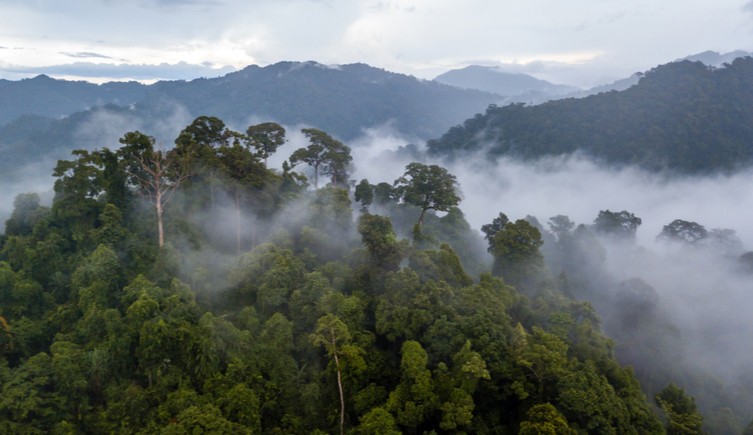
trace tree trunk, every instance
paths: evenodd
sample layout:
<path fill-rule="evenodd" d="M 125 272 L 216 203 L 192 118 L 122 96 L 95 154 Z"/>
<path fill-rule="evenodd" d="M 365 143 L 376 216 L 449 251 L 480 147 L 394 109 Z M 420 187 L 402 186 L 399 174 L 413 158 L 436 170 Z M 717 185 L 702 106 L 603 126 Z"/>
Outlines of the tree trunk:
<path fill-rule="evenodd" d="M 421 228 L 423 224 L 425 214 L 427 210 L 428 209 L 422 208 L 419 218 L 418 223 L 419 228 Z"/>
<path fill-rule="evenodd" d="M 341 377 L 341 373 L 338 356 L 335 349 L 334 358 L 336 364 L 338 385 L 340 401 L 340 420 L 339 425 L 340 431 L 340 435 L 343 435 L 344 431 L 344 420 L 345 408 L 344 395 Z M 334 337 L 333 339 L 333 345 L 334 343 Z"/>
<path fill-rule="evenodd" d="M 158 242 L 159 248 L 162 248 L 164 244 L 164 239 L 163 216 L 163 204 L 161 192 L 156 193 L 155 204 L 157 216 L 158 234 Z"/>
<path fill-rule="evenodd" d="M 236 241 L 237 255 L 240 255 L 241 251 L 241 219 L 240 200 L 240 196 L 239 187 L 236 187 L 235 191 L 236 223 Z"/>

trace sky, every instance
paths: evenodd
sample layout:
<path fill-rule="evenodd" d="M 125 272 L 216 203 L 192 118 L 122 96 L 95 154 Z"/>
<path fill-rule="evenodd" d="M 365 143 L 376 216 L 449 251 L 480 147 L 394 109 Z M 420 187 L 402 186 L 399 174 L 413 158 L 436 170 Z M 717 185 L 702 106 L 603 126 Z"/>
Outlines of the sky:
<path fill-rule="evenodd" d="M 635 0 L 629 1 L 601 0 L 238 0 L 1 0 L 0 5 L 0 78 L 15 80 L 44 73 L 54 77 L 94 81 L 180 79 L 219 76 L 254 63 L 263 66 L 286 60 L 341 64 L 360 62 L 429 80 L 446 71 L 474 64 L 500 66 L 511 71 L 523 72 L 558 83 L 588 87 L 616 80 L 679 58 L 709 50 L 721 52 L 753 49 L 753 0 Z"/>

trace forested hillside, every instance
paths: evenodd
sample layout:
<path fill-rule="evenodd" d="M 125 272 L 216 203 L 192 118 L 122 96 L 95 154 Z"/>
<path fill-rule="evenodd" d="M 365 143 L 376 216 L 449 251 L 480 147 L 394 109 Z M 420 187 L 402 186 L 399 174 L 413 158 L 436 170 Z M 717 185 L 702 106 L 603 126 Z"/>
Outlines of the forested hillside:
<path fill-rule="evenodd" d="M 481 152 L 493 157 L 505 155 L 528 159 L 579 152 L 605 162 L 617 165 L 636 165 L 652 170 L 666 170 L 692 174 L 734 170 L 753 162 L 753 69 L 753 58 L 739 58 L 722 68 L 709 67 L 699 62 L 682 61 L 659 66 L 645 73 L 638 84 L 620 92 L 609 92 L 578 99 L 565 99 L 528 107 L 520 104 L 502 107 L 490 106 L 484 114 L 479 114 L 452 128 L 439 139 L 427 142 L 432 155 L 461 157 L 470 152 Z"/>
<path fill-rule="evenodd" d="M 674 384 L 663 385 L 649 399 L 630 370 L 616 363 L 613 343 L 601 333 L 599 317 L 590 303 L 574 299 L 580 281 L 548 275 L 541 250 L 546 234 L 527 220 L 508 221 L 503 214 L 483 228 L 484 238 L 469 227 L 462 213 L 455 177 L 440 166 L 411 163 L 394 183 L 348 183 L 353 164 L 349 147 L 320 129 L 304 129 L 309 145 L 285 151 L 285 131 L 277 123 L 254 124 L 243 132 L 229 130 L 220 119 L 201 116 L 180 132 L 171 151 L 159 151 L 152 137 L 139 132 L 124 133 L 119 146 L 79 152 L 57 164 L 54 202 L 47 208 L 33 192 L 19 196 L 0 242 L 0 430 L 4 433 L 498 433 L 663 433 L 697 433 L 703 421 L 692 398 Z M 594 229 L 579 228 L 580 248 L 592 231 L 614 231 L 630 215 L 605 215 Z M 281 149 L 290 156 L 280 171 L 267 168 L 265 159 Z M 572 228 L 560 218 L 560 246 Z"/>
<path fill-rule="evenodd" d="M 267 67 L 251 66 L 223 77 L 188 81 L 162 81 L 148 86 L 135 83 L 109 83 L 101 85 L 56 80 L 43 76 L 16 82 L 0 81 L 0 148 L 5 156 L 0 163 L 0 172 L 5 173 L 45 157 L 56 160 L 79 148 L 91 149 L 102 146 L 102 134 L 91 134 L 91 130 L 100 131 L 110 128 L 137 129 L 149 131 L 162 143 L 169 143 L 182 126 L 204 113 L 212 113 L 239 129 L 257 119 L 270 119 L 285 125 L 304 125 L 322 129 L 343 140 L 350 140 L 363 134 L 366 129 L 387 126 L 399 134 L 412 139 L 423 140 L 437 136 L 465 118 L 500 100 L 499 95 L 478 91 L 465 90 L 360 64 L 329 67 L 313 62 L 281 62 Z"/>
<path fill-rule="evenodd" d="M 4 125 L 25 115 L 35 115 L 48 118 L 55 119 L 85 110 L 90 107 L 111 104 L 126 106 L 143 100 L 147 86 L 134 82 L 123 83 L 119 82 L 106 83 L 101 85 L 80 81 L 73 81 L 57 80 L 45 75 L 40 75 L 34 78 L 17 81 L 0 80 L 0 125 Z"/>

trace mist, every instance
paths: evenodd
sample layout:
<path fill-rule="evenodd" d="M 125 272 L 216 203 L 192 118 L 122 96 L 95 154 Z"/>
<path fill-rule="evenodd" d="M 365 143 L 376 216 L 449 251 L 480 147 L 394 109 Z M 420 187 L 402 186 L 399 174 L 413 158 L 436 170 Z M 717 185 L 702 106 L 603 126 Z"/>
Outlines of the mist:
<path fill-rule="evenodd" d="M 601 210 L 627 211 L 642 219 L 634 241 L 625 242 L 598 236 L 593 249 L 567 261 L 582 269 L 586 282 L 573 278 L 573 297 L 594 303 L 606 333 L 617 340 L 615 351 L 622 363 L 634 366 L 649 397 L 672 381 L 695 395 L 703 411 L 709 415 L 724 407 L 733 407 L 740 416 L 751 418 L 745 385 L 753 381 L 752 352 L 744 343 L 753 333 L 753 276 L 740 272 L 738 257 L 753 246 L 753 168 L 731 174 L 693 177 L 649 172 L 633 167 L 613 168 L 579 154 L 528 161 L 500 157 L 495 163 L 481 153 L 451 162 L 429 161 L 445 167 L 456 176 L 462 196 L 461 208 L 473 229 L 478 230 L 502 212 L 512 221 L 532 216 L 542 224 L 545 244 L 541 251 L 549 257 L 555 250 L 548 244 L 557 243 L 554 235 L 548 232 L 547 220 L 558 215 L 566 215 L 577 225 L 591 226 Z M 371 184 L 394 181 L 412 159 L 395 150 L 409 142 L 388 131 L 372 130 L 354 148 L 356 167 L 355 179 L 368 178 Z M 733 229 L 740 243 L 720 247 L 712 243 L 691 245 L 657 239 L 663 227 L 676 219 L 696 222 L 708 229 Z M 624 287 L 637 277 L 657 298 L 641 308 L 648 312 L 637 325 L 625 324 Z M 558 276 L 562 262 L 555 258 L 545 258 L 551 277 Z M 655 369 L 657 365 L 672 366 L 671 370 Z"/>
<path fill-rule="evenodd" d="M 573 293 L 576 298 L 589 300 L 596 307 L 607 334 L 617 339 L 616 352 L 623 363 L 636 366 L 636 372 L 658 363 L 657 356 L 642 348 L 632 349 L 620 343 L 645 332 L 624 329 L 619 298 L 622 284 L 637 277 L 657 294 L 653 314 L 668 335 L 657 337 L 665 361 L 677 364 L 683 377 L 672 380 L 697 395 L 702 387 L 693 376 L 712 379 L 728 391 L 741 379 L 753 380 L 753 371 L 749 363 L 752 353 L 740 344 L 753 333 L 753 296 L 753 278 L 738 271 L 736 258 L 753 247 L 753 182 L 753 168 L 731 174 L 696 177 L 647 172 L 634 167 L 613 168 L 578 154 L 526 162 L 508 158 L 491 161 L 481 153 L 451 162 L 427 161 L 445 167 L 457 177 L 462 200 L 459 206 L 474 231 L 503 212 L 513 221 L 532 215 L 543 225 L 545 244 L 557 240 L 546 232 L 548 218 L 566 214 L 575 224 L 591 225 L 601 210 L 628 211 L 643 219 L 634 242 L 626 243 L 598 237 L 599 248 L 576 259 L 591 278 L 587 290 Z M 354 164 L 352 180 L 368 179 L 371 184 L 391 183 L 404 172 L 405 164 L 421 158 L 420 146 L 406 147 L 417 140 L 402 137 L 387 125 L 364 130 L 362 137 L 350 142 Z M 101 113 L 77 133 L 87 150 L 104 146 L 116 149 L 123 134 L 136 129 L 158 137 L 158 143 L 170 144 L 179 131 L 191 122 L 186 112 L 177 108 L 171 118 L 158 127 L 133 117 Z M 677 218 L 698 223 L 709 229 L 733 229 L 742 244 L 731 249 L 674 244 L 656 239 L 663 227 Z M 0 216 L 5 220 L 11 213 L 15 194 L 37 191 L 48 204 L 52 196 L 52 161 L 42 161 L 16 172 L 22 173 L 0 190 Z M 310 202 L 291 203 L 272 220 L 265 223 L 244 215 L 244 251 L 284 232 L 286 228 L 306 225 L 304 217 L 312 211 Z M 231 199 L 224 197 L 210 215 L 189 217 L 192 224 L 228 247 L 234 247 L 235 216 Z M 184 276 L 197 276 L 198 266 L 224 271 L 238 260 L 232 248 L 225 252 L 190 248 L 186 240 L 178 239 L 171 241 L 183 254 Z M 269 166 L 278 169 L 295 149 L 308 145 L 300 126 L 286 126 L 288 142 L 269 159 Z M 320 228 L 327 244 L 338 244 L 338 236 L 351 241 L 357 238 L 352 225 L 344 235 L 338 228 Z M 702 398 L 698 404 L 714 411 L 716 403 Z M 202 287 L 200 278 L 190 278 L 192 286 Z M 666 386 L 658 385 L 643 385 L 650 390 Z M 550 267 L 552 278 L 561 272 Z M 550 266 L 558 263 L 550 258 L 546 261 Z M 243 131 L 247 126 L 228 126 Z M 308 169 L 302 166 L 295 169 L 304 173 Z M 207 288 L 217 285 L 216 277 Z M 749 418 L 745 410 L 735 410 Z"/>

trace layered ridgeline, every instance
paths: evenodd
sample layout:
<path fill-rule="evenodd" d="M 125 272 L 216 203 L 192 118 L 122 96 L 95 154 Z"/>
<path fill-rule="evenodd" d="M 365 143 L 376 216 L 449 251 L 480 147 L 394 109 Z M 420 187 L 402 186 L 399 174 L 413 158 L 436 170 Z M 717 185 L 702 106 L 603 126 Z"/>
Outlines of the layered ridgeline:
<path fill-rule="evenodd" d="M 580 91 L 580 89 L 572 86 L 557 84 L 536 78 L 527 74 L 506 72 L 496 67 L 473 65 L 461 69 L 451 70 L 436 77 L 435 81 L 466 89 L 475 89 L 494 93 L 505 97 L 504 102 L 541 102 L 559 98 L 565 95 Z"/>
<path fill-rule="evenodd" d="M 468 225 L 460 209 L 454 176 L 439 166 L 411 163 L 395 182 L 372 185 L 365 179 L 351 192 L 347 182 L 352 162 L 349 147 L 321 130 L 304 129 L 309 145 L 296 150 L 285 150 L 285 131 L 273 123 L 257 124 L 244 133 L 230 130 L 218 118 L 200 117 L 181 131 L 171 152 L 158 151 L 153 138 L 134 131 L 122 136 L 120 148 L 82 151 L 56 165 L 53 205 L 43 207 L 34 193 L 19 196 L 0 242 L 0 430 L 4 433 L 346 433 L 373 434 L 416 433 L 663 433 L 658 413 L 673 430 L 699 430 L 702 420 L 693 400 L 681 388 L 666 384 L 648 401 L 630 369 L 619 366 L 591 305 L 568 296 L 578 290 L 546 273 L 541 252 L 542 232 L 526 220 L 509 221 L 502 216 L 483 228 L 486 242 Z M 277 151 L 290 155 L 281 172 L 266 168 L 265 159 Z M 477 252 L 479 243 L 491 253 L 489 262 Z"/>
<path fill-rule="evenodd" d="M 527 159 L 578 152 L 608 163 L 620 165 L 635 165 L 652 170 L 666 169 L 683 173 L 706 173 L 719 170 L 732 170 L 753 162 L 753 81 L 753 58 L 739 58 L 721 68 L 709 67 L 699 62 L 682 61 L 659 66 L 645 73 L 638 84 L 620 92 L 613 91 L 578 99 L 570 98 L 532 106 L 519 104 L 502 107 L 491 106 L 484 112 L 451 129 L 440 138 L 427 142 L 430 154 L 460 157 L 475 152 L 482 152 L 494 157 L 502 155 Z"/>
<path fill-rule="evenodd" d="M 286 125 L 301 125 L 324 129 L 342 140 L 350 140 L 362 134 L 365 129 L 387 125 L 403 136 L 420 140 L 438 136 L 455 124 L 495 102 L 500 101 L 500 97 L 486 92 L 466 90 L 358 64 L 329 67 L 313 62 L 283 62 L 265 67 L 252 66 L 218 78 L 187 81 L 162 81 L 148 86 L 136 83 L 110 83 L 101 85 L 55 80 L 45 76 L 19 81 L 0 81 L 0 148 L 4 155 L 0 171 L 8 170 L 51 153 L 57 153 L 52 160 L 63 157 L 76 148 L 94 148 L 102 145 L 103 128 L 117 126 L 117 134 L 129 129 L 150 131 L 162 142 L 168 142 L 193 118 L 203 115 L 217 116 L 239 129 L 249 125 L 254 119 L 267 119 Z"/>

